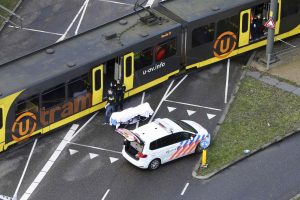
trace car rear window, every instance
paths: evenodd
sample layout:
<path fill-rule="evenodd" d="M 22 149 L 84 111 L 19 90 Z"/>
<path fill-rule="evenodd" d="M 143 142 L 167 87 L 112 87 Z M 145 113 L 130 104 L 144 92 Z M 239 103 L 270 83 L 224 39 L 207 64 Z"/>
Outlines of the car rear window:
<path fill-rule="evenodd" d="M 185 122 L 183 121 L 177 120 L 179 121 L 174 122 L 177 124 L 184 130 L 195 133 L 197 132 L 194 128 Z"/>

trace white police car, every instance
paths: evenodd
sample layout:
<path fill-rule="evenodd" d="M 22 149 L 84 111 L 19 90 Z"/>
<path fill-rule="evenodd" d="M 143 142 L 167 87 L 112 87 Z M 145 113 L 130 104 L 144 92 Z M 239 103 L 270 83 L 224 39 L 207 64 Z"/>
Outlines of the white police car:
<path fill-rule="evenodd" d="M 122 154 L 129 162 L 138 167 L 153 170 L 157 169 L 162 164 L 176 159 L 193 153 L 200 153 L 202 149 L 200 143 L 202 141 L 209 145 L 210 143 L 210 134 L 199 124 L 193 121 L 187 120 L 173 121 L 167 118 L 160 119 L 159 118 L 154 121 L 131 131 L 126 129 L 120 128 L 116 130 L 119 133 L 125 137 L 125 139 Z"/>

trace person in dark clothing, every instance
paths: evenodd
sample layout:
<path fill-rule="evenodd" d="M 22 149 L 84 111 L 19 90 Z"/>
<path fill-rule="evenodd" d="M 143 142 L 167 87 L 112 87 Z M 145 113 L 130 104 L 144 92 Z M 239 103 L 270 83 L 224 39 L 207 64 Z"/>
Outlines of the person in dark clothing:
<path fill-rule="evenodd" d="M 259 39 L 263 34 L 263 22 L 261 16 L 261 14 L 257 14 L 259 15 L 255 16 L 251 24 L 251 31 L 253 38 L 253 40 Z"/>
<path fill-rule="evenodd" d="M 117 80 L 116 89 L 116 111 L 120 108 L 121 112 L 123 110 L 124 96 L 124 95 L 126 88 L 124 84 L 122 84 L 120 80 Z"/>
<path fill-rule="evenodd" d="M 106 110 L 105 115 L 105 121 L 104 125 L 107 124 L 109 124 L 109 120 L 112 113 L 115 112 L 115 108 L 116 100 L 115 95 L 112 89 L 110 88 L 108 91 L 108 98 L 107 105 L 105 107 Z"/>

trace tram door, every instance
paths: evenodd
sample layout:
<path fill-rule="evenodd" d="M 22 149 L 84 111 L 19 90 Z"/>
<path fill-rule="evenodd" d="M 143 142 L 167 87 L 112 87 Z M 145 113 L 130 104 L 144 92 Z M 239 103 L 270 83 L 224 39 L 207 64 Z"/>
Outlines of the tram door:
<path fill-rule="evenodd" d="M 99 65 L 101 66 L 95 67 L 92 71 L 92 85 L 93 87 L 92 92 L 93 90 L 92 97 L 92 104 L 93 106 L 103 101 L 103 65 Z"/>
<path fill-rule="evenodd" d="M 127 91 L 133 88 L 134 78 L 134 54 L 132 51 L 131 53 L 124 55 L 123 64 L 123 82 L 126 87 L 126 91 Z"/>

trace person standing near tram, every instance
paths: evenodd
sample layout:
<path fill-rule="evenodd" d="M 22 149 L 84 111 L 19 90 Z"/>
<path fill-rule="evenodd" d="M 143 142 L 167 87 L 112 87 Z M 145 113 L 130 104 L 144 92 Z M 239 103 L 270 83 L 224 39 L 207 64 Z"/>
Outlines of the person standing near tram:
<path fill-rule="evenodd" d="M 118 111 L 119 107 L 121 111 L 123 110 L 124 98 L 125 91 L 126 89 L 125 85 L 121 83 L 120 79 L 118 79 L 116 85 L 116 111 Z"/>

